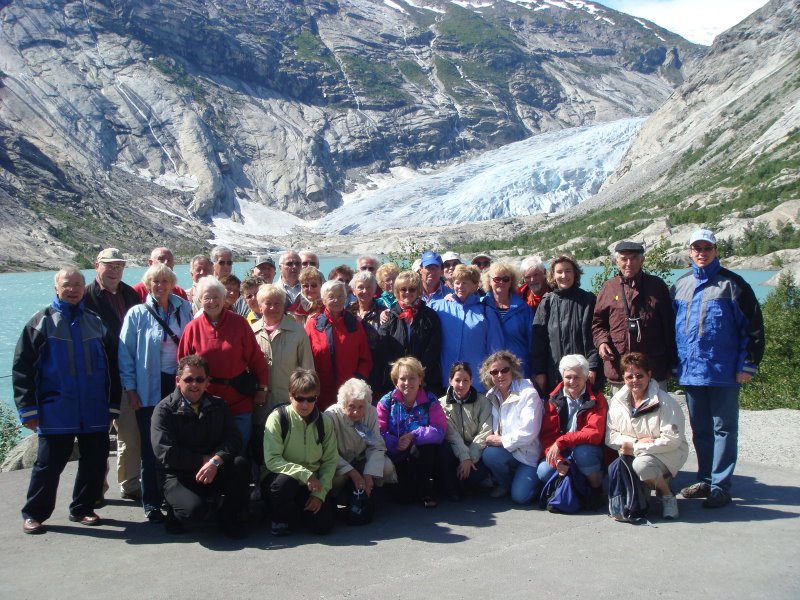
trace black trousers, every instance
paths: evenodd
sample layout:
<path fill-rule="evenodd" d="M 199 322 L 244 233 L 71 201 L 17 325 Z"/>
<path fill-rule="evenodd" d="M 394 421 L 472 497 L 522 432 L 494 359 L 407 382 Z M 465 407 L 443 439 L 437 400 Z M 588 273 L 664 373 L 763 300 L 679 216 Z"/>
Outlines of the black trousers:
<path fill-rule="evenodd" d="M 397 493 L 396 498 L 401 502 L 414 502 L 433 495 L 433 480 L 438 444 L 433 444 L 413 446 L 415 451 L 407 451 L 391 458 L 395 465 L 398 479 Z"/>
<path fill-rule="evenodd" d="M 93 513 L 96 503 L 102 496 L 109 446 L 109 438 L 107 430 L 102 432 L 75 434 L 51 434 L 39 435 L 37 458 L 33 467 L 26 502 L 22 510 L 23 519 L 29 518 L 42 522 L 51 516 L 55 507 L 60 476 L 72 454 L 74 443 L 77 436 L 80 455 L 77 473 L 73 490 L 73 498 L 69 508 L 70 514 L 80 517 Z"/>
<path fill-rule="evenodd" d="M 218 469 L 218 473 L 211 484 L 204 484 L 195 480 L 194 475 L 176 475 L 168 472 L 164 475 L 165 479 L 163 491 L 165 500 L 174 516 L 179 522 L 190 525 L 203 521 L 208 513 L 207 499 L 225 495 L 218 514 L 219 522 L 224 525 L 235 522 L 239 513 L 246 507 L 249 497 L 249 485 L 250 469 L 248 461 L 239 455 L 232 462 L 226 462 Z"/>
<path fill-rule="evenodd" d="M 457 474 L 457 469 L 460 463 L 459 459 L 454 454 L 451 444 L 446 441 L 438 446 L 437 455 L 437 466 L 436 477 L 444 493 L 449 495 L 462 492 L 468 488 L 478 488 L 483 480 L 491 475 L 488 469 L 480 460 L 476 465 L 476 470 L 472 471 L 466 480 L 459 480 Z"/>
<path fill-rule="evenodd" d="M 270 473 L 261 482 L 262 498 L 269 499 L 273 521 L 297 525 L 302 522 L 311 532 L 318 534 L 328 533 L 333 528 L 335 517 L 335 508 L 330 493 L 326 498 L 317 514 L 302 510 L 311 494 L 306 485 L 287 475 Z"/>

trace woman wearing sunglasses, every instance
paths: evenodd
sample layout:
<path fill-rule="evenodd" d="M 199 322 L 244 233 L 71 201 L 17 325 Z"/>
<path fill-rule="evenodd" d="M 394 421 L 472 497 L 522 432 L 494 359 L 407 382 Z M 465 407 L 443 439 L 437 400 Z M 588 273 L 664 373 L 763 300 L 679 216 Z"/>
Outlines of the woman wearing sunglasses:
<path fill-rule="evenodd" d="M 536 471 L 541 453 L 539 437 L 543 416 L 542 400 L 530 382 L 523 378 L 520 360 L 509 351 L 501 350 L 490 355 L 481 365 L 480 376 L 488 390 L 486 396 L 492 406 L 492 431 L 484 440 L 483 462 L 491 473 L 496 485 L 490 495 L 496 499 L 510 494 L 513 501 L 518 504 L 530 504 L 536 496 L 539 489 L 539 482 Z"/>
<path fill-rule="evenodd" d="M 277 536 L 289 535 L 291 526 L 303 523 L 314 533 L 325 534 L 334 526 L 335 507 L 329 494 L 339 458 L 334 427 L 330 417 L 318 410 L 317 401 L 320 391 L 320 381 L 314 370 L 296 369 L 289 379 L 289 404 L 276 407 L 267 418 L 264 439 L 265 472 L 261 482 L 262 498 L 268 499 L 271 510 L 271 534 Z"/>
<path fill-rule="evenodd" d="M 381 345 L 384 352 L 384 359 L 387 364 L 405 356 L 411 356 L 417 359 L 423 366 L 427 375 L 427 388 L 436 394 L 443 390 L 440 368 L 441 336 L 441 327 L 438 315 L 421 300 L 422 280 L 420 275 L 412 271 L 403 271 L 394 279 L 394 296 L 398 301 L 385 313 L 388 317 L 380 327 Z M 381 396 L 393 387 L 387 368 L 380 391 Z"/>
<path fill-rule="evenodd" d="M 484 304 L 496 314 L 501 325 L 504 339 L 504 346 L 521 360 L 523 377 L 530 378 L 531 372 L 528 359 L 532 344 L 532 328 L 534 312 L 530 307 L 516 291 L 520 276 L 518 270 L 508 262 L 499 261 L 493 263 L 482 275 L 483 289 L 488 290 L 483 300 Z"/>

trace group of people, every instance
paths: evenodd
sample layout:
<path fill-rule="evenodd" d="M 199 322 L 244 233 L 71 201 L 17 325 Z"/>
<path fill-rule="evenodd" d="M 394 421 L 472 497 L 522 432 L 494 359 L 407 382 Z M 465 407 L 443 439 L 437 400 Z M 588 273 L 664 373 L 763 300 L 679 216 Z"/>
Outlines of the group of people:
<path fill-rule="evenodd" d="M 689 240 L 692 269 L 672 287 L 643 270 L 644 247 L 623 241 L 614 248 L 619 273 L 604 284 L 597 297 L 580 287 L 581 267 L 570 255 L 555 256 L 547 267 L 535 256 L 516 264 L 481 254 L 465 265 L 458 253 L 425 251 L 409 270 L 367 255 L 322 275 L 317 255 L 309 251 L 257 257 L 250 273 L 241 280 L 232 273 L 233 251 L 221 246 L 190 261 L 191 289 L 178 288 L 171 251 L 155 248 L 141 282 L 132 288 L 121 281 L 126 262 L 120 250 L 108 247 L 97 256 L 95 281 L 87 287 L 80 271 L 67 266 L 56 273 L 54 302 L 29 320 L 18 343 L 13 368 L 15 398 L 23 425 L 39 433 L 39 450 L 22 516 L 25 533 L 42 533 L 54 509 L 58 481 L 77 437 L 81 453 L 69 519 L 88 526 L 102 523 L 95 510 L 104 504 L 110 423 L 117 433 L 117 479 L 122 496 L 141 502 L 147 520 L 175 532 L 215 514 L 224 533 L 241 536 L 249 500 L 262 500 L 269 513 L 273 535 L 285 535 L 302 523 L 320 534 L 332 529 L 338 509 L 350 523 L 368 523 L 375 509 L 374 494 L 382 486 L 396 500 L 434 508 L 443 497 L 456 501 L 471 490 L 487 489 L 492 497 L 510 496 L 517 505 L 536 504 L 544 483 L 575 468 L 588 482 L 587 508 L 605 505 L 604 469 L 615 453 L 632 456 L 635 473 L 662 497 L 663 517 L 678 517 L 677 501 L 669 484 L 689 455 L 682 409 L 665 388 L 672 374 L 685 391 L 698 459 L 697 482 L 681 491 L 686 498 L 703 498 L 708 509 L 727 505 L 736 459 L 739 387 L 753 376 L 763 353 L 764 335 L 760 307 L 748 283 L 719 264 L 714 233 L 698 229 Z"/>

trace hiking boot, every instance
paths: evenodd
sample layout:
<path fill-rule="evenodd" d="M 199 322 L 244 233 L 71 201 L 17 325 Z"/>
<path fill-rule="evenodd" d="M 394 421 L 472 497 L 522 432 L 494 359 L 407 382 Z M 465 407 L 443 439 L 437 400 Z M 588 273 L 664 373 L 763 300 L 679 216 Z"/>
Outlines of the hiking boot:
<path fill-rule="evenodd" d="M 594 488 L 590 488 L 589 499 L 588 497 L 587 506 L 588 510 L 595 511 L 608 505 L 608 497 L 604 492 L 602 486 Z"/>
<path fill-rule="evenodd" d="M 277 537 L 281 537 L 290 535 L 290 532 L 288 524 L 284 522 L 279 522 L 273 521 L 271 524 L 271 534 Z"/>
<path fill-rule="evenodd" d="M 492 498 L 503 498 L 509 494 L 509 489 L 505 487 L 501 486 L 497 486 L 492 489 L 489 495 Z"/>
<path fill-rule="evenodd" d="M 708 498 L 711 493 L 711 487 L 708 483 L 702 482 L 698 482 L 681 490 L 681 495 L 685 498 L 695 499 L 696 498 Z"/>
<path fill-rule="evenodd" d="M 677 519 L 679 515 L 678 509 L 677 498 L 673 495 L 669 496 L 662 496 L 662 515 L 664 519 Z"/>
<path fill-rule="evenodd" d="M 731 502 L 731 497 L 729 493 L 719 489 L 714 489 L 703 503 L 703 508 L 718 508 L 723 507 Z"/>

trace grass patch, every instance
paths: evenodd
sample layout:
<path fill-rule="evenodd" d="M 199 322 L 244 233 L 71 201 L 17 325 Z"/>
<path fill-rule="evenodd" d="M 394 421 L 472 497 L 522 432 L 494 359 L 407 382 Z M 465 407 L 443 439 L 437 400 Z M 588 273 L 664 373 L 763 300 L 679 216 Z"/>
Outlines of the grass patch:
<path fill-rule="evenodd" d="M 321 63 L 334 68 L 338 68 L 336 61 L 329 49 L 324 44 L 321 39 L 310 31 L 303 29 L 299 35 L 289 40 L 289 44 L 295 50 L 297 58 L 304 61 Z"/>
<path fill-rule="evenodd" d="M 404 77 L 410 82 L 420 87 L 430 87 L 430 83 L 423 69 L 413 60 L 398 60 L 395 64 Z"/>

